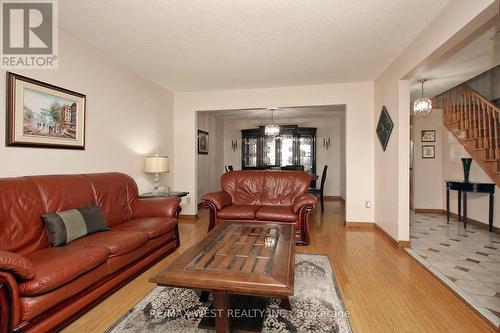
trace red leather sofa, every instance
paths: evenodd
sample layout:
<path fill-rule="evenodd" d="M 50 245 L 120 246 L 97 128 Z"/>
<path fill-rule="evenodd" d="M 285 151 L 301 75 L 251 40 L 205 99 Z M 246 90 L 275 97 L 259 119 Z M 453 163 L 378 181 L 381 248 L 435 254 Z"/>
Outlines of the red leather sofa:
<path fill-rule="evenodd" d="M 126 175 L 117 173 L 36 176 L 0 179 L 0 332 L 18 331 L 47 332 L 56 330 L 64 326 L 160 259 L 179 247 L 177 217 L 180 211 L 178 198 L 138 199 L 138 189 L 133 179 Z M 60 247 L 50 247 L 46 230 L 41 219 L 41 213 L 55 212 L 82 207 L 87 205 L 97 205 L 101 207 L 111 230 L 86 236 Z"/>
<path fill-rule="evenodd" d="M 202 197 L 204 206 L 210 210 L 210 229 L 224 220 L 231 220 L 255 222 L 279 222 L 295 224 L 296 236 L 296 244 L 301 245 L 309 244 L 309 216 L 313 210 L 317 201 L 316 197 L 308 193 L 308 189 L 311 182 L 311 176 L 305 172 L 297 171 L 251 171 L 234 171 L 225 173 L 221 178 L 221 191 L 206 194 Z"/>

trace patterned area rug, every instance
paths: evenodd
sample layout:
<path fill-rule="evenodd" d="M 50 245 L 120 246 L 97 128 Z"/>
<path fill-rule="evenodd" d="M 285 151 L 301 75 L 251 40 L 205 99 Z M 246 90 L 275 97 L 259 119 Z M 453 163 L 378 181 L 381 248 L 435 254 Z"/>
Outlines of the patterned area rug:
<path fill-rule="evenodd" d="M 279 299 L 270 299 L 267 305 L 262 332 L 327 332 L 350 333 L 349 314 L 345 309 L 335 278 L 327 256 L 303 254 L 296 254 L 295 290 L 294 296 L 290 298 L 293 311 L 288 311 L 281 308 Z M 211 301 L 205 302 L 199 302 L 199 292 L 189 289 L 162 287 L 156 287 L 121 319 L 114 324 L 107 332 L 112 333 L 163 332 L 214 332 L 198 328 L 198 324 L 211 305 Z M 238 319 L 233 317 L 233 321 Z"/>

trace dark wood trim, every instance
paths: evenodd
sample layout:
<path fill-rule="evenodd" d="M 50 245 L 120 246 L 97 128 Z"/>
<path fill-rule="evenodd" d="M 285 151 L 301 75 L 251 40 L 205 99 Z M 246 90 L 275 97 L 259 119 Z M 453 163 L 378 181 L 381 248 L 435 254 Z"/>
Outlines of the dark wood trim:
<path fill-rule="evenodd" d="M 104 292 L 98 297 L 87 304 L 73 314 L 69 316 L 55 326 L 51 328 L 54 332 L 60 330 L 75 320 L 96 305 L 118 290 L 136 277 L 173 252 L 180 246 L 180 240 L 177 227 L 176 229 L 176 235 L 167 242 L 160 245 L 121 269 L 97 282 L 97 283 L 85 289 L 55 306 L 31 320 L 22 323 L 14 329 L 14 332 L 26 332 L 34 328 L 40 323 L 54 315 L 92 291 L 111 281 L 127 270 L 138 264 L 147 257 L 161 251 L 163 247 L 175 240 L 174 247 L 145 265 L 141 268 L 128 276 L 114 286 Z"/>
<path fill-rule="evenodd" d="M 204 204 L 204 207 L 208 209 L 210 214 L 208 231 L 210 231 L 215 227 L 216 221 L 216 213 L 217 209 L 213 203 L 208 201 L 206 201 L 202 204 Z"/>
<path fill-rule="evenodd" d="M 6 72 L 6 86 L 7 90 L 6 97 L 6 115 L 7 119 L 6 124 L 6 146 L 26 147 L 37 148 L 53 148 L 60 149 L 85 150 L 86 132 L 87 132 L 86 115 L 87 99 L 86 95 L 67 89 L 10 72 Z M 15 142 L 15 97 L 16 91 L 15 86 L 16 80 L 22 81 L 64 93 L 74 95 L 84 100 L 83 107 L 83 141 L 81 146 L 75 146 L 60 144 L 34 143 Z"/>
<path fill-rule="evenodd" d="M 11 332 L 12 330 L 11 326 L 12 320 L 12 310 L 13 298 L 12 291 L 9 285 L 8 281 L 4 280 L 0 275 L 0 332 L 3 333 Z"/>
<path fill-rule="evenodd" d="M 303 207 L 299 213 L 299 220 L 304 222 L 301 225 L 302 227 L 300 231 L 300 237 L 298 241 L 296 241 L 296 245 L 302 246 L 307 245 L 308 245 L 310 240 L 309 221 L 310 214 L 312 214 L 313 210 L 314 210 L 312 205 L 307 205 Z"/>

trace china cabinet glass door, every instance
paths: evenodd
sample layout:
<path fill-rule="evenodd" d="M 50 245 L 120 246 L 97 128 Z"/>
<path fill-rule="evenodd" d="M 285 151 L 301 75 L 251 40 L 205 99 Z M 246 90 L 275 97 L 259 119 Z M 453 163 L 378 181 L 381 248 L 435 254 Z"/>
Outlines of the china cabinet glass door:
<path fill-rule="evenodd" d="M 245 167 L 256 167 L 257 165 L 257 153 L 258 139 L 255 137 L 248 137 L 246 138 L 242 138 L 242 166 Z"/>

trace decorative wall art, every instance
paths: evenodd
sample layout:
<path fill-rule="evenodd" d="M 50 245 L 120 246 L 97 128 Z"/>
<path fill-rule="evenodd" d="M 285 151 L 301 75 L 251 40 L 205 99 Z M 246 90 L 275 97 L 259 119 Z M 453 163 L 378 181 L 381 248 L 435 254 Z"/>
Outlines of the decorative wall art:
<path fill-rule="evenodd" d="M 209 133 L 205 131 L 201 130 L 198 130 L 198 154 L 207 155 L 209 150 Z"/>
<path fill-rule="evenodd" d="M 383 106 L 379 119 L 376 131 L 379 140 L 383 150 L 385 151 L 391 135 L 394 124 L 385 106 Z"/>
<path fill-rule="evenodd" d="M 436 131 L 434 130 L 422 130 L 421 133 L 421 142 L 435 142 L 436 140 Z"/>
<path fill-rule="evenodd" d="M 422 148 L 422 158 L 425 159 L 434 159 L 435 157 L 435 146 L 433 145 L 423 145 Z"/>
<path fill-rule="evenodd" d="M 7 146 L 22 146 L 48 148 L 85 149 L 85 114 L 86 96 L 82 94 L 19 75 L 7 72 Z"/>

